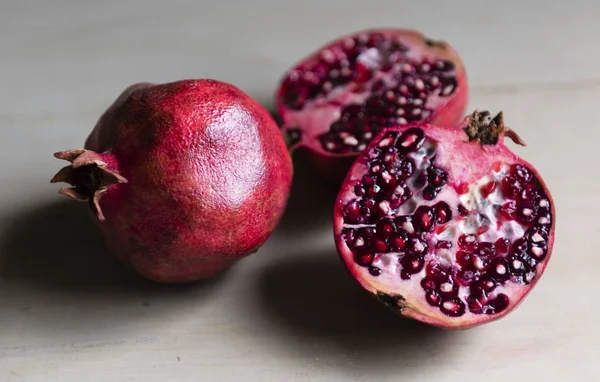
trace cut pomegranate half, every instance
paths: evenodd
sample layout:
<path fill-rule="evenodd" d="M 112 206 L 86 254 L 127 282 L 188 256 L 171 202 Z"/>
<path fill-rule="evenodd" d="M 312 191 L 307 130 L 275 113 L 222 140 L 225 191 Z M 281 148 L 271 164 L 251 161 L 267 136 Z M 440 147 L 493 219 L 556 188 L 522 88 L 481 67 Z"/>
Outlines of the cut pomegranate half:
<path fill-rule="evenodd" d="M 401 29 L 380 29 L 363 31 L 339 38 L 322 47 L 294 66 L 284 77 L 276 94 L 278 111 L 282 122 L 282 128 L 290 146 L 307 149 L 310 159 L 324 175 L 342 180 L 353 160 L 384 127 L 421 121 L 444 126 L 454 126 L 463 119 L 468 97 L 468 92 L 464 65 L 455 50 L 446 43 L 429 39 L 417 31 Z"/>
<path fill-rule="evenodd" d="M 414 124 L 390 128 L 380 133 L 354 163 L 342 186 L 335 205 L 334 222 L 336 244 L 341 257 L 352 274 L 364 288 L 401 315 L 444 328 L 467 328 L 500 318 L 516 307 L 539 280 L 549 260 L 553 245 L 555 213 L 553 200 L 541 177 L 532 165 L 518 157 L 503 144 L 506 135 L 517 143 L 524 144 L 513 131 L 504 126 L 501 114 L 492 119 L 489 113 L 476 111 L 459 127 L 439 127 L 426 124 Z"/>

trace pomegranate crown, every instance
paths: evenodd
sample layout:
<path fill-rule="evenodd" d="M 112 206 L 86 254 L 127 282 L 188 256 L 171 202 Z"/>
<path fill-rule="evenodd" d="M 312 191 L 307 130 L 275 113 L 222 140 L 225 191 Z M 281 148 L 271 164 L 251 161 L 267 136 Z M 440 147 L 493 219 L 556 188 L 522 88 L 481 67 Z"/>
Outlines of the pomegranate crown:
<path fill-rule="evenodd" d="M 527 144 L 518 136 L 518 134 L 504 124 L 503 113 L 501 110 L 494 118 L 489 111 L 481 111 L 475 110 L 467 119 L 466 125 L 463 129 L 469 138 L 469 142 L 479 142 L 480 145 L 496 145 L 499 141 L 501 137 L 506 136 L 510 138 L 517 144 L 524 146 Z"/>
<path fill-rule="evenodd" d="M 91 209 L 97 218 L 101 221 L 105 220 L 99 203 L 102 196 L 107 190 L 108 186 L 121 183 L 128 183 L 126 179 L 115 171 L 107 168 L 107 163 L 103 160 L 101 155 L 92 151 L 80 149 L 58 152 L 54 154 L 56 158 L 69 161 L 71 164 L 62 168 L 51 180 L 51 183 L 64 182 L 69 184 L 73 187 L 65 188 L 61 188 L 58 192 L 76 200 L 88 202 Z"/>

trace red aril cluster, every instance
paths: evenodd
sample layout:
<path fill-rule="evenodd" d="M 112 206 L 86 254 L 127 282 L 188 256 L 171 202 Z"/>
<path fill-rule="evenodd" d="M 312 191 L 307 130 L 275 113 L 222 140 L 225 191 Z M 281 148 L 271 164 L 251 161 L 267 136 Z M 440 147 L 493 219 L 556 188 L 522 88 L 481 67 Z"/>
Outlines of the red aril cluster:
<path fill-rule="evenodd" d="M 366 148 L 370 141 L 385 127 L 420 121 L 424 121 L 444 125 L 455 125 L 462 119 L 467 101 L 466 76 L 462 62 L 454 50 L 446 43 L 433 41 L 415 31 L 398 29 L 364 31 L 339 38 L 322 47 L 288 71 L 277 92 L 277 102 L 284 132 L 291 145 L 306 148 L 318 167 L 325 173 L 344 173 L 348 170 L 344 157 L 353 157 Z"/>

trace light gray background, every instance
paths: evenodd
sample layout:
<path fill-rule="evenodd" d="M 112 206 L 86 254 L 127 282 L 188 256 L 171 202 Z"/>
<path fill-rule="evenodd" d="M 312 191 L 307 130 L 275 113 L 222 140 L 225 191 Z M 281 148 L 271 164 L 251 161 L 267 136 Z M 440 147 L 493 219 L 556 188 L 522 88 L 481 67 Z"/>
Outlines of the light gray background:
<path fill-rule="evenodd" d="M 599 5 L 592 1 L 365 1 L 283 0 L 227 1 L 3 1 L 0 13 L 0 381 L 289 381 L 475 381 L 540 380 L 597 381 L 600 370 L 598 289 L 600 258 L 597 229 L 600 213 L 597 148 L 600 137 L 597 114 L 600 103 Z M 507 121 L 530 145 L 514 149 L 537 166 L 554 194 L 558 215 L 555 254 L 542 281 L 520 308 L 501 321 L 465 332 L 444 332 L 397 319 L 365 295 L 346 274 L 335 253 L 330 230 L 331 195 L 325 193 L 300 165 L 287 216 L 266 246 L 219 279 L 187 288 L 157 286 L 139 280 L 111 257 L 86 216 L 85 206 L 62 198 L 48 180 L 62 164 L 51 157 L 54 151 L 80 147 L 98 116 L 126 85 L 139 81 L 161 82 L 193 77 L 209 77 L 234 83 L 268 106 L 272 106 L 272 92 L 281 74 L 295 61 L 335 36 L 374 26 L 413 27 L 453 44 L 465 60 L 472 89 L 471 108 L 504 110 Z"/>

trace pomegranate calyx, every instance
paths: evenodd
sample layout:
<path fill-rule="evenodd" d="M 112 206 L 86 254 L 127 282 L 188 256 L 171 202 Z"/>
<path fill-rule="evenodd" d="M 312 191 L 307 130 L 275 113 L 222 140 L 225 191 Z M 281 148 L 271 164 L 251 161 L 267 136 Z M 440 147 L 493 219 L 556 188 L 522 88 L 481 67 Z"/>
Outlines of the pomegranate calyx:
<path fill-rule="evenodd" d="M 392 295 L 379 291 L 376 295 L 379 301 L 383 303 L 386 307 L 396 312 L 401 312 L 405 307 L 405 298 L 401 295 Z"/>
<path fill-rule="evenodd" d="M 424 40 L 425 44 L 429 47 L 433 47 L 445 49 L 448 45 L 447 42 L 439 40 L 435 40 L 430 38 L 425 37 Z"/>
<path fill-rule="evenodd" d="M 509 137 L 515 143 L 524 146 L 526 145 L 516 132 L 505 125 L 502 110 L 492 119 L 490 111 L 481 111 L 475 110 L 471 115 L 467 124 L 463 129 L 467 135 L 470 142 L 477 141 L 479 142 L 481 146 L 488 145 L 496 145 L 499 141 L 500 137 L 505 136 Z"/>
<path fill-rule="evenodd" d="M 65 182 L 74 187 L 60 189 L 59 193 L 70 197 L 76 200 L 88 202 L 93 212 L 100 221 L 105 220 L 99 202 L 101 197 L 107 190 L 108 186 L 121 183 L 128 183 L 126 179 L 115 171 L 107 168 L 107 163 L 103 160 L 101 155 L 93 151 L 80 149 L 58 152 L 54 154 L 56 158 L 69 161 L 71 165 L 66 166 L 57 172 L 51 180 L 51 183 Z"/>

